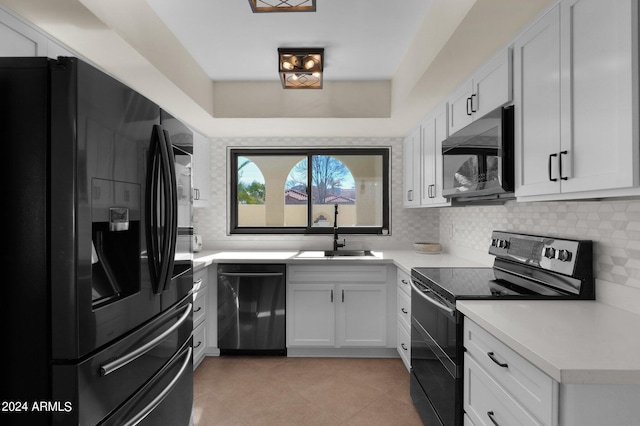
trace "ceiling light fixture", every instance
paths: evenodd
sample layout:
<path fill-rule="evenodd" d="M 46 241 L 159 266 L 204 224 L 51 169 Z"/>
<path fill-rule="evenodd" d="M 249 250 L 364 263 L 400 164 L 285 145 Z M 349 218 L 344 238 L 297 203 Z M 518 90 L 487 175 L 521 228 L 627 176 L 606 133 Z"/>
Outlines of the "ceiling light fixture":
<path fill-rule="evenodd" d="M 249 0 L 253 13 L 276 12 L 316 12 L 316 0 Z"/>
<path fill-rule="evenodd" d="M 284 89 L 322 89 L 323 81 L 323 74 L 324 52 L 324 48 L 278 48 L 279 73 L 282 85 Z"/>

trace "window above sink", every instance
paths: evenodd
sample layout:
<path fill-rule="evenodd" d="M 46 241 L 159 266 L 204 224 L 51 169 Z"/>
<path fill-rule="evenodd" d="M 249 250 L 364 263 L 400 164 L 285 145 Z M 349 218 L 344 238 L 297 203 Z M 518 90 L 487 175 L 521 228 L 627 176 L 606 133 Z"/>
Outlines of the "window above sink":
<path fill-rule="evenodd" d="M 230 218 L 229 229 L 231 234 L 332 234 L 334 230 L 334 206 L 339 204 L 340 216 L 337 231 L 341 234 L 373 234 L 388 235 L 390 222 L 390 148 L 265 149 L 249 149 L 229 148 L 230 177 Z"/>

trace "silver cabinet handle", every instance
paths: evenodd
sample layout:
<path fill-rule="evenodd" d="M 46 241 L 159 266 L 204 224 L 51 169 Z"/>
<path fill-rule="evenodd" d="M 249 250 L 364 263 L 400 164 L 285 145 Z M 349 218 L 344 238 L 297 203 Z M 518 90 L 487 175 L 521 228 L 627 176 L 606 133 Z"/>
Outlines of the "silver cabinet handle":
<path fill-rule="evenodd" d="M 430 303 L 445 311 L 451 315 L 453 316 L 455 313 L 455 309 L 450 308 L 447 306 L 429 297 L 420 289 L 415 285 L 413 280 L 411 280 L 411 285 L 418 295 Z"/>
<path fill-rule="evenodd" d="M 125 355 L 105 364 L 100 367 L 100 372 L 101 376 L 105 376 L 125 366 L 152 349 L 164 340 L 169 335 L 181 326 L 191 314 L 192 303 L 189 303 L 185 309 L 183 314 L 176 323 L 164 332 L 152 340 L 137 349 L 126 354 Z"/>
<path fill-rule="evenodd" d="M 132 418 L 123 425 L 125 426 L 134 426 L 138 424 L 162 402 L 173 389 L 186 370 L 192 357 L 193 350 L 190 346 L 186 352 L 185 359 L 179 371 L 169 384 L 146 406 Z"/>
<path fill-rule="evenodd" d="M 407 193 L 407 200 L 409 201 L 413 201 L 413 190 L 408 190 Z"/>

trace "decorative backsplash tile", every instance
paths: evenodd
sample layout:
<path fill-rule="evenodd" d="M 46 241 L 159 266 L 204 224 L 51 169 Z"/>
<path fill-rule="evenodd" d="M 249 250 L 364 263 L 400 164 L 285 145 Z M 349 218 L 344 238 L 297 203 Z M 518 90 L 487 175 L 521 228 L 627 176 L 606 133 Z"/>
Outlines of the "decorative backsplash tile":
<path fill-rule="evenodd" d="M 403 187 L 402 154 L 402 138 L 213 138 L 210 147 L 210 208 L 194 210 L 194 230 L 202 235 L 205 249 L 299 249 L 330 248 L 329 236 L 280 235 L 228 235 L 227 208 L 228 201 L 227 156 L 227 147 L 278 147 L 311 146 L 334 147 L 338 146 L 391 147 L 391 199 L 392 207 L 390 236 L 347 236 L 347 247 L 353 249 L 410 249 L 413 243 L 419 241 L 437 241 L 439 230 L 439 215 L 436 209 L 403 209 L 402 204 Z"/>
<path fill-rule="evenodd" d="M 486 252 L 491 232 L 496 229 L 551 236 L 590 239 L 594 241 L 595 271 L 597 278 L 614 283 L 640 288 L 640 200 L 545 202 L 520 203 L 511 201 L 502 206 L 457 207 L 433 209 L 406 209 L 402 207 L 403 183 L 402 138 L 217 138 L 211 140 L 210 159 L 210 208 L 194 210 L 194 227 L 196 232 L 202 234 L 204 249 L 302 249 L 325 248 L 329 243 L 327 236 L 281 235 L 228 235 L 227 208 L 228 199 L 227 168 L 227 147 L 358 146 L 368 147 L 391 146 L 391 196 L 392 208 L 390 236 L 348 236 L 347 241 L 348 247 L 354 249 L 411 249 L 414 242 L 425 241 L 438 241 L 446 247 L 450 245 Z"/>
<path fill-rule="evenodd" d="M 497 229 L 526 233 L 578 239 L 589 239 L 594 241 L 594 269 L 597 278 L 614 283 L 640 288 L 640 200 L 612 200 L 607 201 L 584 201 L 519 203 L 511 201 L 502 206 L 462 207 L 440 209 L 441 241 L 445 246 L 449 244 L 483 251 L 487 250 L 489 237 L 492 230 Z"/>

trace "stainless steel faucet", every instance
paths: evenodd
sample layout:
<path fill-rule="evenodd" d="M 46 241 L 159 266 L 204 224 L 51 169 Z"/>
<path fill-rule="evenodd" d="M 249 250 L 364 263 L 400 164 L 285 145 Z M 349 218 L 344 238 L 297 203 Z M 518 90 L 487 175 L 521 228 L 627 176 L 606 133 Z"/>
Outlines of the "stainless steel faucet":
<path fill-rule="evenodd" d="M 342 243 L 338 243 L 338 225 L 337 221 L 338 211 L 338 204 L 335 204 L 334 220 L 333 245 L 333 250 L 336 251 L 340 248 L 346 246 L 346 241 L 344 238 Z"/>

